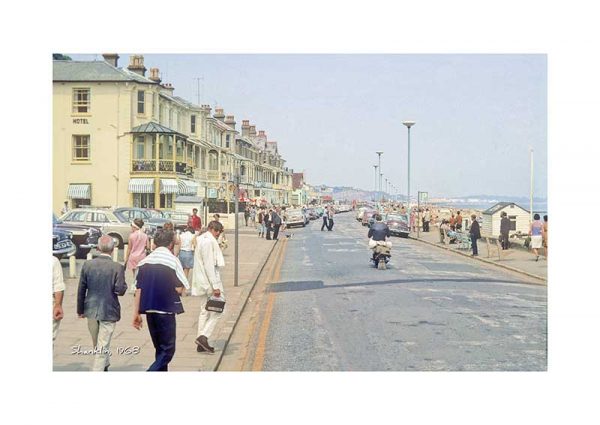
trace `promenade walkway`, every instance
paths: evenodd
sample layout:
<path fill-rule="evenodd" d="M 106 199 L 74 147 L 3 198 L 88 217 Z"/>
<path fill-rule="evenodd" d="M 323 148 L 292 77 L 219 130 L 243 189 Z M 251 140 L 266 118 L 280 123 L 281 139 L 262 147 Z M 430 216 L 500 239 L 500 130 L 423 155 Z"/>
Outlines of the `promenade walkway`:
<path fill-rule="evenodd" d="M 535 262 L 535 257 L 532 252 L 525 249 L 520 242 L 511 242 L 511 249 L 507 250 L 499 250 L 495 240 L 490 240 L 490 244 L 487 243 L 485 237 L 478 241 L 478 248 L 479 256 L 473 258 L 473 261 L 481 261 L 491 263 L 501 267 L 529 275 L 540 279 L 540 283 L 547 282 L 547 259 L 541 255 L 539 260 Z M 439 227 L 431 226 L 430 232 L 420 232 L 419 237 L 420 241 L 467 256 L 472 254 L 472 250 L 459 249 L 457 244 L 448 244 L 448 238 L 445 239 L 445 244 L 440 243 Z M 411 233 L 410 237 L 417 240 L 417 233 Z"/>
<path fill-rule="evenodd" d="M 225 346 L 240 315 L 241 311 L 258 276 L 277 242 L 258 238 L 253 229 L 242 226 L 240 230 L 239 261 L 239 287 L 233 287 L 234 267 L 233 263 L 234 251 L 234 238 L 233 231 L 227 231 L 229 246 L 224 252 L 226 266 L 222 274 L 227 302 L 225 311 L 210 340 L 216 351 L 215 354 L 197 353 L 195 343 L 200 306 L 197 297 L 188 296 L 182 297 L 185 312 L 177 316 L 177 332 L 176 353 L 169 367 L 170 371 L 213 371 L 219 362 Z M 91 339 L 87 327 L 87 319 L 78 318 L 76 312 L 76 298 L 78 278 L 68 279 L 68 260 L 62 261 L 66 287 L 65 296 L 63 304 L 65 316 L 61 323 L 53 354 L 53 370 L 58 371 L 90 371 L 93 360 L 91 355 L 72 353 L 92 350 Z M 154 348 L 147 328 L 145 315 L 142 330 L 135 330 L 132 325 L 133 303 L 134 298 L 130 293 L 120 297 L 121 305 L 121 319 L 117 324 L 111 344 L 111 371 L 145 371 L 154 360 Z M 78 275 L 82 264 L 78 264 Z M 119 354 L 119 349 L 126 350 Z"/>

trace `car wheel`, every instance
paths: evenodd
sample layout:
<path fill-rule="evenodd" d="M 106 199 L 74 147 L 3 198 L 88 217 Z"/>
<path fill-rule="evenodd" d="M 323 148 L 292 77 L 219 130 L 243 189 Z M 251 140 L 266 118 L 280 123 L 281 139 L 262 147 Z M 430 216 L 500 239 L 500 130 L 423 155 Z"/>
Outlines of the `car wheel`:
<path fill-rule="evenodd" d="M 55 254 L 54 256 L 59 260 L 61 260 L 63 258 L 63 254 Z"/>
<path fill-rule="evenodd" d="M 306 225 L 307 224 L 303 223 L 302 227 L 305 227 Z"/>
<path fill-rule="evenodd" d="M 111 233 L 107 234 L 112 237 L 115 241 L 115 246 L 119 248 L 119 249 L 123 249 L 124 247 L 123 240 L 121 236 L 117 234 Z"/>

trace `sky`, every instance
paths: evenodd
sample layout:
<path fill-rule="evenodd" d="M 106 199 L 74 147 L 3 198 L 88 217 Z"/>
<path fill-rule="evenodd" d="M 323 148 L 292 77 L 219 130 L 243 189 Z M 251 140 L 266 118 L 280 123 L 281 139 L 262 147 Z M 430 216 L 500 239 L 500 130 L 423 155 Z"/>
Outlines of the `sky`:
<path fill-rule="evenodd" d="M 534 196 L 546 198 L 547 194 L 547 56 L 542 54 L 430 54 L 424 55 L 404 54 L 149 54 L 144 54 L 146 68 L 159 67 L 162 80 L 174 86 L 176 95 L 196 103 L 223 107 L 226 115 L 234 115 L 240 132 L 242 119 L 247 119 L 272 140 L 276 141 L 288 167 L 305 172 L 308 183 L 355 187 L 368 190 L 375 189 L 376 151 L 382 151 L 382 172 L 401 194 L 407 193 L 408 134 L 401 121 L 412 120 L 417 123 L 411 128 L 410 157 L 411 196 L 418 191 L 427 191 L 430 197 L 456 197 L 480 194 L 526 197 L 530 195 L 530 147 L 533 151 Z M 68 54 L 75 60 L 103 60 L 100 54 Z M 127 66 L 129 54 L 120 53 L 119 66 Z"/>

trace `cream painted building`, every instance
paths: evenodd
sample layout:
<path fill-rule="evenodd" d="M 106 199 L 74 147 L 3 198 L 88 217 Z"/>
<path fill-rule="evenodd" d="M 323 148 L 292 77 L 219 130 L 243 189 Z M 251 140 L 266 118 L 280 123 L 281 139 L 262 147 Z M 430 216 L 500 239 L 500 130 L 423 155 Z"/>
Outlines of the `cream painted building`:
<path fill-rule="evenodd" d="M 177 195 L 195 195 L 201 198 L 231 199 L 233 195 L 233 175 L 240 174 L 243 196 L 252 199 L 257 198 L 257 192 L 271 203 L 287 203 L 291 189 L 291 174 L 287 170 L 274 142 L 267 142 L 264 132 L 257 136 L 254 125 L 250 133 L 248 121 L 244 121 L 241 138 L 235 129 L 235 118 L 217 107 L 212 117 L 210 106 L 193 104 L 173 94 L 173 86 L 161 83 L 158 69 L 152 68 L 147 78 L 143 56 L 133 55 L 127 68 L 118 68 L 118 54 L 104 55 L 104 62 L 53 61 L 53 211 L 58 213 L 66 200 L 71 208 L 81 205 L 106 206 L 133 206 L 170 209 L 175 208 Z"/>

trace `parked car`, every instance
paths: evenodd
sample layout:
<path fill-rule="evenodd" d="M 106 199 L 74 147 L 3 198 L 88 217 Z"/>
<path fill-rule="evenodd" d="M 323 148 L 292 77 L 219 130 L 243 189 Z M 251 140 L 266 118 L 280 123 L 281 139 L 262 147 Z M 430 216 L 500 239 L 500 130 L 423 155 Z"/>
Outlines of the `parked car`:
<path fill-rule="evenodd" d="M 289 227 L 295 226 L 299 226 L 306 227 L 306 220 L 305 215 L 301 209 L 287 209 L 284 213 L 284 221 L 286 222 L 286 226 Z"/>
<path fill-rule="evenodd" d="M 123 248 L 131 232 L 131 222 L 115 215 L 111 209 L 107 208 L 96 208 L 90 207 L 88 208 L 78 208 L 68 212 L 59 218 L 63 223 L 70 224 L 89 225 L 99 227 L 102 233 L 113 237 L 116 241 L 119 248 Z"/>
<path fill-rule="evenodd" d="M 113 209 L 113 213 L 122 221 L 131 223 L 134 219 L 139 218 L 144 221 L 144 226 L 143 230 L 151 237 L 153 237 L 156 230 L 170 220 L 166 219 L 167 218 L 153 216 L 149 209 L 134 207 L 121 207 Z"/>
<path fill-rule="evenodd" d="M 53 213 L 53 227 L 69 232 L 70 232 L 72 241 L 76 247 L 76 252 L 75 254 L 76 258 L 85 258 L 92 248 L 95 248 L 102 233 L 98 226 L 94 226 L 82 224 L 68 224 L 61 221 Z"/>
<path fill-rule="evenodd" d="M 52 243 L 53 251 L 53 255 L 60 260 L 63 256 L 70 257 L 75 253 L 77 249 L 75 245 L 71 239 L 71 233 L 65 230 L 61 229 L 57 227 L 53 227 Z"/>
<path fill-rule="evenodd" d="M 173 223 L 175 228 L 182 231 L 186 228 L 191 215 L 185 212 L 179 211 L 169 211 L 149 210 L 151 213 L 157 211 L 161 213 L 163 217 L 167 219 Z M 205 226 L 209 223 L 202 223 L 203 226 Z"/>
<path fill-rule="evenodd" d="M 385 221 L 389 228 L 392 235 L 397 235 L 405 238 L 409 236 L 409 222 L 408 215 L 404 214 L 386 214 Z"/>
<path fill-rule="evenodd" d="M 377 211 L 375 210 L 365 210 L 361 218 L 361 222 L 363 226 L 369 226 L 369 221 L 373 216 L 373 215 L 377 213 Z"/>
<path fill-rule="evenodd" d="M 310 221 L 311 220 L 315 220 L 319 217 L 316 211 L 312 208 L 308 208 L 306 211 L 308 215 Z"/>
<path fill-rule="evenodd" d="M 365 211 L 369 210 L 371 208 L 365 207 L 360 207 L 357 212 L 356 215 L 356 219 L 357 221 L 361 221 L 362 219 L 362 217 Z"/>

